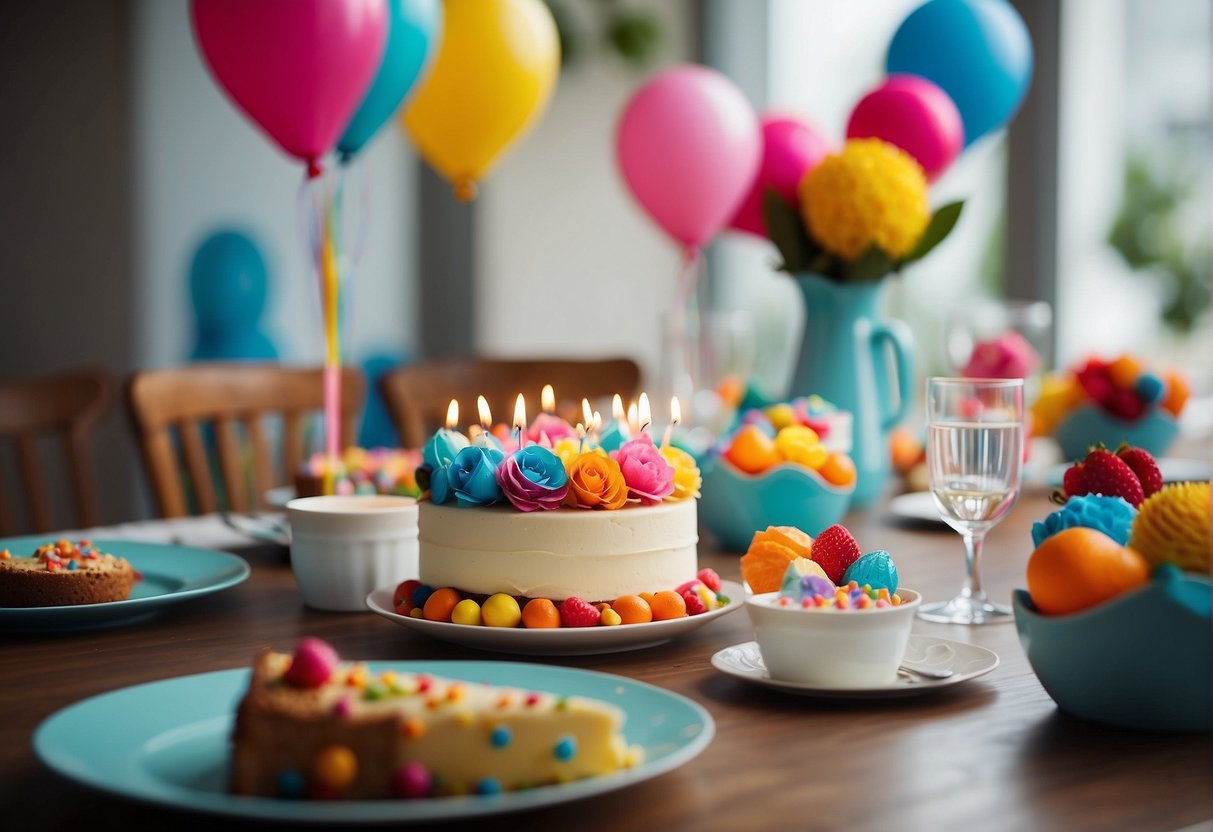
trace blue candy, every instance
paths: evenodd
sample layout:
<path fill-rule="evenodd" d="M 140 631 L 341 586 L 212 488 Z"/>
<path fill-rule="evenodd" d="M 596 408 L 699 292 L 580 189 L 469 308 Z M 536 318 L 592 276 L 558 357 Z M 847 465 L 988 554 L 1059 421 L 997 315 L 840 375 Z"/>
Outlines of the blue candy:
<path fill-rule="evenodd" d="M 1143 373 L 1137 380 L 1135 388 L 1138 395 L 1146 404 L 1152 404 L 1162 400 L 1166 392 L 1166 386 L 1163 380 L 1153 373 Z"/>
<path fill-rule="evenodd" d="M 1032 536 L 1034 544 L 1037 548 L 1047 539 L 1065 529 L 1078 526 L 1094 529 L 1102 532 L 1122 545 L 1127 545 L 1133 521 L 1137 515 L 1137 510 L 1121 497 L 1112 497 L 1101 495 L 1083 495 L 1070 498 L 1062 508 L 1049 515 L 1042 521 L 1033 523 Z"/>
<path fill-rule="evenodd" d="M 898 590 L 898 575 L 896 567 L 889 553 L 884 550 L 875 550 L 864 555 L 855 561 L 845 570 L 842 580 L 843 584 L 854 581 L 861 587 L 867 585 L 874 589 L 886 588 L 891 595 Z"/>

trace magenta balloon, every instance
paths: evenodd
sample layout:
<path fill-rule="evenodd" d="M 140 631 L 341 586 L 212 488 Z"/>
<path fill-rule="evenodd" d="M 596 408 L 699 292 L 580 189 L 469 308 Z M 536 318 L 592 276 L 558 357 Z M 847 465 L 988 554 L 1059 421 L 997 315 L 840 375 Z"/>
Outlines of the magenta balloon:
<path fill-rule="evenodd" d="M 287 153 L 313 164 L 334 146 L 364 96 L 380 65 L 388 28 L 387 4 L 382 0 L 192 0 L 193 27 L 200 49 L 215 79 L 237 106 Z"/>
<path fill-rule="evenodd" d="M 859 101 L 851 114 L 846 133 L 848 139 L 873 137 L 882 139 L 903 149 L 921 164 L 929 180 L 934 180 L 946 170 L 964 146 L 964 129 L 960 113 L 953 101 L 940 87 L 928 80 L 914 75 L 892 75 L 882 84 Z"/>
<path fill-rule="evenodd" d="M 772 188 L 793 205 L 798 205 L 797 187 L 805 174 L 819 163 L 830 150 L 830 143 L 815 127 L 790 117 L 769 114 L 762 117 L 763 152 L 760 167 L 748 193 L 728 225 L 732 228 L 767 238 L 762 208 L 763 193 Z"/>
<path fill-rule="evenodd" d="M 741 91 L 722 74 L 702 66 L 682 65 L 660 73 L 634 94 L 623 111 L 616 135 L 617 160 L 623 176 L 636 199 L 668 234 L 688 248 L 701 248 L 719 231 L 735 211 L 754 178 L 761 157 L 761 135 L 754 111 Z"/>

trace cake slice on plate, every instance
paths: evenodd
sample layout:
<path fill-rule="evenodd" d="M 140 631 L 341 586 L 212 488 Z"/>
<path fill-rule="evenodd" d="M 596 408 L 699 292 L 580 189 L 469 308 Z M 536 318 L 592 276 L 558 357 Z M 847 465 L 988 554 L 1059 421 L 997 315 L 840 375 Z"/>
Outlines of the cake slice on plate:
<path fill-rule="evenodd" d="M 318 639 L 304 638 L 293 656 L 267 651 L 257 657 L 248 691 L 239 705 L 234 735 L 232 787 L 239 794 L 296 798 L 337 799 L 412 798 L 461 794 L 492 794 L 608 774 L 641 761 L 642 749 L 628 747 L 620 731 L 625 716 L 618 707 L 593 699 L 453 680 L 431 675 L 389 671 L 373 674 L 364 664 L 340 662 L 333 648 Z"/>

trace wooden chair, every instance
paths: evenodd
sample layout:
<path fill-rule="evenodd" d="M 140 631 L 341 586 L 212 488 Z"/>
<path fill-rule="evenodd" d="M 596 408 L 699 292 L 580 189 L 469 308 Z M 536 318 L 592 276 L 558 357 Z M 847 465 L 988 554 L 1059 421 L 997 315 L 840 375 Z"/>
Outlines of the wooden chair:
<path fill-rule="evenodd" d="M 577 404 L 583 397 L 592 399 L 618 393 L 629 399 L 639 391 L 640 369 L 634 361 L 626 358 L 598 360 L 511 360 L 476 358 L 406 364 L 386 373 L 379 379 L 379 389 L 405 447 L 420 447 L 435 429 L 443 425 L 451 398 L 459 401 L 461 422 L 465 425 L 477 422 L 476 396 L 486 396 L 495 421 L 510 423 L 517 394 L 526 396 L 529 417 L 539 411 L 542 386 L 551 383 L 559 401 Z"/>
<path fill-rule="evenodd" d="M 275 486 L 291 482 L 304 454 L 304 417 L 323 409 L 323 370 L 287 368 L 276 365 L 239 362 L 195 365 L 136 373 L 127 384 L 127 404 L 159 514 L 170 518 L 190 513 L 182 476 L 188 474 L 196 513 L 210 513 L 224 508 L 242 512 L 264 507 L 264 494 Z M 342 447 L 353 445 L 365 393 L 365 379 L 358 369 L 344 368 L 342 378 Z M 281 469 L 275 477 L 265 420 L 273 415 L 282 417 Z M 225 506 L 220 503 L 202 426 L 212 428 Z M 184 467 L 178 460 L 178 447 Z"/>
<path fill-rule="evenodd" d="M 0 383 L 0 438 L 15 441 L 22 486 L 26 496 L 34 531 L 41 534 L 62 526 L 54 521 L 37 446 L 38 437 L 56 433 L 63 440 L 69 478 L 76 511 L 70 523 L 78 527 L 93 526 L 99 523 L 98 493 L 91 453 L 92 434 L 111 402 L 112 378 L 101 368 L 86 368 L 52 376 L 22 381 Z M 13 534 L 14 528 L 0 481 L 0 534 Z"/>

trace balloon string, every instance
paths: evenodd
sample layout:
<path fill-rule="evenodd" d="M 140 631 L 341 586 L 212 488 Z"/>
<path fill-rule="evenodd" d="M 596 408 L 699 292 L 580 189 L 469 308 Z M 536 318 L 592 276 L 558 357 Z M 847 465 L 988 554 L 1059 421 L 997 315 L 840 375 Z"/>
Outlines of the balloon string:
<path fill-rule="evenodd" d="M 340 341 L 341 294 L 340 277 L 337 260 L 337 244 L 333 219 L 335 210 L 326 211 L 323 223 L 324 235 L 320 265 L 321 269 L 322 310 L 325 347 L 324 382 L 324 418 L 327 456 L 326 493 L 333 493 L 340 449 L 341 354 Z M 329 206 L 336 209 L 336 199 Z"/>

